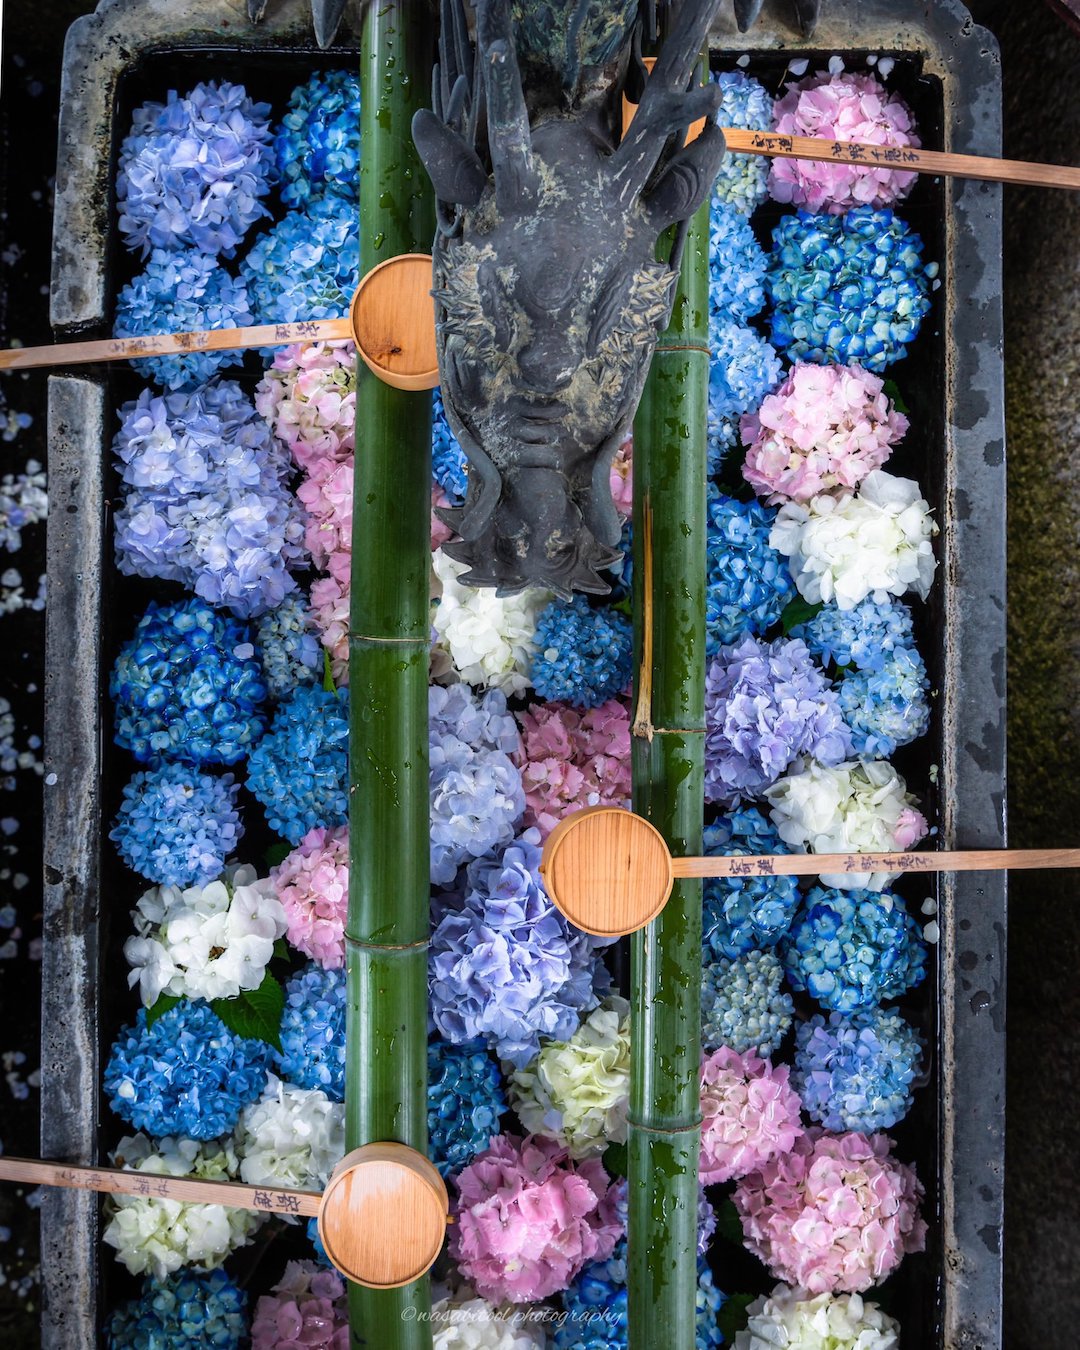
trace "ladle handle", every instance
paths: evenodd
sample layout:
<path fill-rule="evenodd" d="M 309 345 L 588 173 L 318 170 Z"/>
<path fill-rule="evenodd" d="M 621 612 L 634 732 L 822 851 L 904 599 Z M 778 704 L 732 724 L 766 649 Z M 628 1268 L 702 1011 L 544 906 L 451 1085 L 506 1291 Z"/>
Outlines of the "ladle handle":
<path fill-rule="evenodd" d="M 1080 849 L 1014 850 L 1013 849 L 924 852 L 845 853 L 672 858 L 672 870 L 675 877 L 725 878 L 764 875 L 805 875 L 880 872 L 952 872 L 1080 868 Z"/>
<path fill-rule="evenodd" d="M 919 149 L 795 136 L 772 132 L 722 128 L 729 151 L 775 157 L 888 167 L 901 171 L 1052 188 L 1080 189 L 1080 168 Z"/>

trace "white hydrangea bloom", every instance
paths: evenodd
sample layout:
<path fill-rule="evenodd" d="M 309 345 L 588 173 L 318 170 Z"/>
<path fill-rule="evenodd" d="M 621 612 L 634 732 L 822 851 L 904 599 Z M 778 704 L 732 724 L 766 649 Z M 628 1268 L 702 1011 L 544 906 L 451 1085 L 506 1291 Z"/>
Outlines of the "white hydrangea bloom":
<path fill-rule="evenodd" d="M 770 816 L 784 842 L 794 850 L 818 853 L 865 853 L 909 850 L 926 834 L 926 821 L 917 810 L 915 797 L 908 793 L 905 781 L 887 761 L 849 761 L 828 768 L 809 758 L 802 758 L 789 773 L 763 792 L 771 807 Z M 823 885 L 845 889 L 864 888 L 880 891 L 898 874 L 880 871 L 820 875 Z"/>
<path fill-rule="evenodd" d="M 547 1042 L 527 1067 L 513 1072 L 510 1082 L 511 1103 L 527 1133 L 545 1135 L 565 1145 L 575 1159 L 601 1152 L 610 1142 L 625 1143 L 630 1067 L 630 1008 L 625 999 L 611 995 L 584 1020 L 568 1042 Z"/>
<path fill-rule="evenodd" d="M 243 1209 L 230 1208 L 217 1204 L 188 1203 L 153 1196 L 154 1176 L 194 1177 L 210 1181 L 235 1180 L 239 1164 L 231 1140 L 201 1143 L 182 1137 L 168 1137 L 153 1141 L 142 1133 L 122 1139 L 113 1157 L 115 1164 L 148 1175 L 147 1196 L 110 1196 L 105 1205 L 109 1217 L 102 1240 L 117 1250 L 117 1256 L 132 1274 L 150 1273 L 159 1280 L 186 1265 L 210 1270 L 220 1265 L 231 1252 L 248 1243 L 265 1216 Z"/>
<path fill-rule="evenodd" d="M 899 1324 L 875 1304 L 867 1302 L 858 1294 L 822 1294 L 815 1296 L 779 1283 L 769 1296 L 761 1296 L 748 1307 L 748 1327 L 736 1334 L 734 1350 L 894 1350 L 899 1346 Z"/>
<path fill-rule="evenodd" d="M 441 548 L 433 556 L 434 573 L 441 586 L 441 596 L 433 611 L 433 628 L 438 647 L 447 652 L 460 679 L 478 688 L 498 688 L 508 695 L 519 694 L 531 687 L 530 669 L 535 647 L 534 638 L 537 616 L 552 597 L 549 591 L 533 587 L 513 596 L 498 598 L 494 588 L 475 588 L 461 584 L 458 579 L 469 567 L 450 559 Z"/>
<path fill-rule="evenodd" d="M 129 988 L 138 983 L 143 1004 L 152 1007 L 161 993 L 209 1000 L 232 997 L 260 986 L 276 940 L 286 932 L 285 912 L 271 879 L 260 880 L 251 866 L 230 867 L 222 878 L 202 887 L 157 886 L 144 893 L 132 915 L 137 933 L 125 943 L 124 954 L 132 968 L 128 978 Z"/>
<path fill-rule="evenodd" d="M 789 502 L 781 507 L 770 533 L 770 545 L 788 557 L 791 574 L 801 595 L 810 603 L 833 602 L 842 610 L 850 609 L 871 594 L 877 603 L 912 590 L 925 600 L 937 566 L 931 541 L 939 531 L 917 482 L 876 470 L 866 476 L 857 494 L 847 490 L 834 497 L 823 493 L 804 504 Z"/>
<path fill-rule="evenodd" d="M 507 1305 L 496 1307 L 478 1295 L 465 1284 L 455 1293 L 435 1287 L 431 1318 L 433 1333 L 433 1350 L 546 1350 L 548 1343 L 544 1322 L 552 1313 L 541 1305 Z"/>
<path fill-rule="evenodd" d="M 345 1109 L 343 1104 L 332 1102 L 321 1089 L 305 1089 L 285 1083 L 271 1073 L 261 1099 L 244 1107 L 236 1132 L 237 1149 L 241 1158 L 240 1175 L 246 1184 L 319 1191 L 326 1186 L 331 1172 L 345 1154 Z"/>

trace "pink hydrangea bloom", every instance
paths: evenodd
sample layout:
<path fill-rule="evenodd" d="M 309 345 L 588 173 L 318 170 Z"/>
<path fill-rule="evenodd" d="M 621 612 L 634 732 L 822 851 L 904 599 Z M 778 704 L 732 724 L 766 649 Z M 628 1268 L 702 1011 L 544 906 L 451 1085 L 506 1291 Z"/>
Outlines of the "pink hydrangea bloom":
<path fill-rule="evenodd" d="M 906 851 L 912 848 L 929 833 L 929 825 L 924 815 L 913 806 L 906 806 L 900 811 L 894 831 L 895 848 L 900 851 Z"/>
<path fill-rule="evenodd" d="M 348 649 L 350 588 L 348 571 L 350 555 L 338 553 L 331 556 L 329 563 L 331 574 L 312 583 L 310 598 L 310 613 L 323 645 L 330 655 L 334 680 L 340 686 L 348 684 Z"/>
<path fill-rule="evenodd" d="M 339 461 L 328 455 L 311 456 L 304 480 L 296 492 L 306 509 L 308 518 L 305 534 L 305 543 L 317 568 L 326 569 L 333 554 L 350 554 L 351 548 L 354 456 L 350 453 Z"/>
<path fill-rule="evenodd" d="M 325 968 L 336 969 L 344 966 L 344 929 L 348 899 L 348 830 L 345 826 L 327 830 L 319 826 L 308 832 L 298 846 L 270 874 L 285 912 L 287 922 L 286 937 L 293 946 Z"/>
<path fill-rule="evenodd" d="M 817 137 L 895 147 L 920 146 L 911 111 L 899 95 L 889 94 L 873 75 L 841 72 L 835 75 L 820 73 L 792 86 L 775 107 L 775 130 L 781 134 Z M 774 200 L 836 215 L 858 205 L 889 206 L 907 194 L 917 175 L 874 162 L 847 164 L 777 158 L 772 163 L 768 188 Z"/>
<path fill-rule="evenodd" d="M 290 346 L 280 349 L 256 390 L 255 401 L 257 409 L 277 437 L 289 447 L 297 464 L 304 469 L 319 458 L 342 459 L 354 449 L 356 366 L 355 347 L 349 340 Z"/>
<path fill-rule="evenodd" d="M 783 384 L 763 401 L 759 410 L 742 416 L 740 427 L 743 444 L 749 447 L 742 473 L 757 494 L 776 504 L 791 500 L 803 503 L 820 494 L 837 489 L 854 489 L 867 474 L 883 465 L 908 428 L 908 420 L 893 408 L 880 378 L 858 366 L 840 366 L 797 363 Z"/>
<path fill-rule="evenodd" d="M 789 1152 L 803 1130 L 800 1117 L 801 1099 L 789 1085 L 789 1066 L 774 1066 L 751 1050 L 741 1054 L 725 1046 L 705 1058 L 702 1069 L 701 1088 L 702 1134 L 699 1176 L 704 1184 L 715 1184 L 742 1177 L 775 1157 Z"/>
<path fill-rule="evenodd" d="M 613 699 L 585 712 L 557 702 L 535 704 L 518 716 L 522 729 L 522 748 L 514 757 L 521 771 L 526 797 L 525 826 L 536 826 L 545 838 L 560 819 L 574 811 L 590 805 L 628 805 L 631 792 L 629 711 L 624 703 Z"/>
<path fill-rule="evenodd" d="M 430 530 L 431 536 L 431 548 L 433 553 L 453 537 L 453 532 L 435 513 L 436 508 L 448 508 L 451 504 L 444 490 L 437 485 L 432 486 L 432 506 Z"/>
<path fill-rule="evenodd" d="M 450 1254 L 481 1296 L 492 1301 L 518 1303 L 544 1298 L 565 1288 L 588 1262 L 608 1259 L 624 1229 L 616 1213 L 617 1187 L 612 1186 L 599 1158 L 574 1163 L 566 1149 L 550 1138 L 500 1135 L 456 1177 L 459 1198 L 455 1206 L 456 1223 L 450 1228 Z"/>
<path fill-rule="evenodd" d="M 312 1261 L 290 1261 L 286 1266 L 282 1280 L 275 1286 L 273 1294 L 260 1296 L 256 1306 L 251 1331 L 251 1350 L 309 1350 L 313 1347 L 325 1347 L 329 1350 L 349 1350 L 349 1330 L 347 1300 L 344 1282 L 336 1271 L 322 1269 Z"/>
<path fill-rule="evenodd" d="M 892 1140 L 882 1134 L 866 1135 L 856 1132 L 829 1134 L 815 1128 L 798 1137 L 790 1154 L 774 1159 L 738 1182 L 733 1198 L 742 1220 L 746 1246 L 762 1259 L 776 1277 L 815 1294 L 830 1292 L 861 1292 L 891 1274 L 906 1253 L 924 1250 L 926 1227 L 917 1210 L 924 1191 L 913 1169 L 891 1157 Z"/>
<path fill-rule="evenodd" d="M 631 437 L 627 437 L 616 453 L 611 465 L 609 482 L 615 509 L 624 517 L 629 517 L 632 512 L 632 493 L 633 485 L 632 464 L 633 442 Z"/>

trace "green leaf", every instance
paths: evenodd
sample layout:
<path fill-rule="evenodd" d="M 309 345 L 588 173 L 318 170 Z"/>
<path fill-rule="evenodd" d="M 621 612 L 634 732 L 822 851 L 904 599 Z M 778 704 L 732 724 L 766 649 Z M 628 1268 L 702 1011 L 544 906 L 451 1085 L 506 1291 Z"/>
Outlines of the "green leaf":
<path fill-rule="evenodd" d="M 901 395 L 898 386 L 894 380 L 886 380 L 883 384 L 883 391 L 888 399 L 892 402 L 896 410 L 905 416 L 909 414 L 909 409 Z"/>
<path fill-rule="evenodd" d="M 626 1145 L 612 1143 L 604 1152 L 602 1161 L 606 1171 L 613 1177 L 625 1177 L 628 1173 L 628 1155 Z"/>
<path fill-rule="evenodd" d="M 744 1237 L 742 1225 L 738 1212 L 732 1199 L 727 1198 L 716 1208 L 717 1220 L 716 1232 L 718 1236 L 740 1247 L 743 1245 Z"/>
<path fill-rule="evenodd" d="M 336 692 L 336 684 L 334 679 L 330 654 L 328 649 L 324 647 L 323 652 L 323 687 L 324 691 L 332 693 Z"/>
<path fill-rule="evenodd" d="M 280 938 L 274 942 L 273 953 L 273 959 L 285 960 L 287 961 L 291 960 L 291 952 L 287 943 L 284 938 Z"/>
<path fill-rule="evenodd" d="M 281 841 L 270 846 L 266 851 L 265 856 L 267 868 L 271 868 L 280 865 L 288 856 L 292 850 L 292 846 L 287 841 Z"/>
<path fill-rule="evenodd" d="M 281 1050 L 280 1026 L 285 1000 L 283 986 L 271 975 L 267 973 L 259 987 L 252 991 L 242 991 L 237 997 L 212 1001 L 210 1006 L 228 1028 L 237 1035 L 246 1038 L 262 1040 L 276 1049 Z"/>
<path fill-rule="evenodd" d="M 725 1345 L 733 1344 L 737 1333 L 745 1329 L 748 1321 L 747 1310 L 755 1296 L 747 1293 L 730 1295 L 718 1313 L 717 1324 L 723 1335 Z"/>
<path fill-rule="evenodd" d="M 788 634 L 796 627 L 810 620 L 824 608 L 823 603 L 811 604 L 800 596 L 796 596 L 787 605 L 781 613 L 780 620 L 784 634 Z"/>
<path fill-rule="evenodd" d="M 153 1005 L 146 1010 L 146 1025 L 148 1030 L 157 1020 L 180 1002 L 182 997 L 161 993 Z"/>
<path fill-rule="evenodd" d="M 629 617 L 632 617 L 632 613 L 631 600 L 629 594 L 611 606 L 612 609 Z"/>

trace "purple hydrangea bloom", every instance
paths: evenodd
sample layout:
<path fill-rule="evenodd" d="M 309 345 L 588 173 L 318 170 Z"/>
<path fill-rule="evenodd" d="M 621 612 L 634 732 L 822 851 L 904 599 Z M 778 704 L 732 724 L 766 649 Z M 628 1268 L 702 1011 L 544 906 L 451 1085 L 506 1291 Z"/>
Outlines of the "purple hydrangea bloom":
<path fill-rule="evenodd" d="M 322 672 L 322 650 L 306 604 L 296 596 L 289 596 L 276 607 L 262 615 L 256 627 L 255 640 L 262 659 L 263 669 L 270 699 L 280 700 L 300 685 L 316 682 Z"/>
<path fill-rule="evenodd" d="M 707 538 L 706 652 L 711 656 L 724 644 L 732 643 L 745 634 L 761 634 L 777 620 L 796 590 L 785 558 L 768 543 L 776 511 L 756 501 L 741 503 L 714 490 L 708 503 Z"/>
<path fill-rule="evenodd" d="M 730 806 L 765 791 L 799 755 L 808 754 L 827 766 L 840 763 L 851 754 L 851 736 L 841 714 L 838 697 L 825 676 L 813 663 L 803 642 L 793 639 L 780 639 L 767 645 L 748 635 L 735 645 L 721 649 L 709 665 L 706 676 L 705 797 Z"/>
<path fill-rule="evenodd" d="M 255 322 L 244 282 L 233 278 L 209 256 L 191 248 L 172 252 L 155 249 L 144 272 L 122 288 L 117 299 L 114 335 L 120 338 L 245 326 Z M 191 388 L 208 380 L 216 371 L 243 363 L 243 350 L 214 352 L 202 351 L 179 356 L 158 356 L 131 361 L 137 373 L 170 389 Z"/>
<path fill-rule="evenodd" d="M 845 676 L 839 687 L 839 703 L 846 722 L 850 729 L 855 753 L 863 758 L 889 758 L 899 746 L 905 745 L 926 733 L 930 716 L 926 693 L 929 688 L 929 681 L 922 658 L 914 648 L 900 647 L 888 654 L 880 671 L 856 671 Z"/>
<path fill-rule="evenodd" d="M 230 1031 L 205 1002 L 182 999 L 147 1028 L 147 1009 L 139 1008 L 134 1027 L 125 1028 L 113 1045 L 102 1082 L 112 1109 L 135 1128 L 156 1138 L 177 1135 L 200 1140 L 215 1139 L 234 1130 L 243 1107 L 259 1098 L 265 1086 L 273 1052 L 263 1040 L 241 1038 Z"/>
<path fill-rule="evenodd" d="M 912 1104 L 914 1082 L 921 1071 L 922 1045 L 918 1032 L 894 1010 L 873 1008 L 846 1014 L 832 1011 L 827 1020 L 818 1013 L 796 1028 L 796 1050 L 792 1081 L 809 1115 L 829 1130 L 870 1132 L 890 1129 L 906 1116 Z"/>
<path fill-rule="evenodd" d="M 851 609 L 841 610 L 834 604 L 826 604 L 808 621 L 791 630 L 791 636 L 803 639 L 816 659 L 841 667 L 852 666 L 861 671 L 881 671 L 891 653 L 914 645 L 911 609 L 901 601 L 891 598 L 881 603 L 869 596 Z"/>
<path fill-rule="evenodd" d="M 808 894 L 780 951 L 788 978 L 794 990 L 809 992 L 825 1009 L 846 1012 L 875 1006 L 886 999 L 898 997 L 919 984 L 926 975 L 926 948 L 917 922 L 907 912 L 902 899 L 891 893 L 856 889 L 841 890 L 817 886 Z"/>
<path fill-rule="evenodd" d="M 274 160 L 270 144 L 269 104 L 252 102 L 240 84 L 203 82 L 184 97 L 170 90 L 165 104 L 149 102 L 134 110 L 132 130 L 121 146 L 117 183 L 120 232 L 129 248 L 172 250 L 190 246 L 211 255 L 233 256 L 246 231 L 257 218 L 270 214 L 259 200 L 268 193 Z"/>
<path fill-rule="evenodd" d="M 433 1040 L 428 1047 L 427 1119 L 430 1157 L 444 1178 L 460 1171 L 480 1152 L 486 1148 L 492 1135 L 500 1133 L 500 1118 L 508 1109 L 498 1066 L 483 1043 L 477 1042 L 459 1046 Z"/>
<path fill-rule="evenodd" d="M 516 1067 L 523 1068 L 538 1051 L 541 1037 L 567 1041 L 577 1027 L 582 1014 L 596 1007 L 609 986 L 609 977 L 596 949 L 605 944 L 572 926 L 556 909 L 544 891 L 539 872 L 541 855 L 539 831 L 529 830 L 502 850 L 467 865 L 462 894 L 442 896 L 430 945 L 429 986 L 432 1018 L 439 1033 L 456 1046 L 480 1038 Z"/>
<path fill-rule="evenodd" d="M 554 600 L 543 609 L 537 619 L 531 677 L 538 695 L 544 700 L 568 702 L 579 708 L 594 708 L 623 692 L 630 683 L 632 672 L 632 625 L 624 615 L 609 607 L 591 607 L 583 596 L 576 596 L 570 601 Z"/>
<path fill-rule="evenodd" d="M 247 627 L 214 611 L 202 600 L 194 599 L 163 607 L 151 601 L 131 640 L 123 646 L 111 673 L 109 689 L 115 704 L 115 742 L 143 763 L 233 764 L 243 759 L 263 734 L 266 689 Z"/>
<path fill-rule="evenodd" d="M 345 1042 L 346 978 L 344 970 L 324 968 L 314 963 L 310 963 L 289 979 L 285 986 L 285 1004 L 280 1027 L 280 1073 L 283 1078 L 301 1088 L 320 1088 L 333 1102 L 344 1101 L 346 1046 Z"/>
<path fill-rule="evenodd" d="M 744 215 L 714 195 L 710 207 L 709 264 L 709 299 L 710 313 L 719 324 L 742 323 L 760 312 L 765 302 L 763 283 L 767 258 Z"/>
<path fill-rule="evenodd" d="M 794 876 L 753 876 L 709 879 L 704 882 L 703 924 L 703 944 L 714 957 L 734 959 L 749 951 L 774 946 L 787 931 L 799 903 L 799 892 Z M 724 855 L 761 856 L 789 852 L 774 827 L 755 807 L 745 807 L 720 818 L 704 828 L 703 849 L 706 855 Z"/>
<path fill-rule="evenodd" d="M 429 779 L 431 811 L 430 860 L 432 883 L 443 885 L 453 881 L 459 865 L 510 842 L 526 805 L 520 771 L 509 756 L 521 747 L 517 727 L 501 691 L 491 690 L 479 700 L 466 684 L 429 688 Z"/>
<path fill-rule="evenodd" d="M 292 465 L 288 450 L 276 440 L 239 385 L 227 379 L 193 391 L 157 396 L 145 389 L 137 401 L 124 404 L 113 450 L 124 487 L 123 503 L 117 514 L 115 542 L 118 566 L 125 574 L 179 581 L 204 599 L 246 618 L 265 612 L 297 588 L 288 568 L 306 564 L 304 512 L 289 489 Z"/>
<path fill-rule="evenodd" d="M 313 198 L 328 194 L 344 197 L 355 207 L 359 192 L 360 132 L 360 82 L 357 74 L 349 69 L 314 73 L 307 82 L 296 87 L 290 95 L 288 109 L 274 138 L 274 147 L 281 183 L 281 200 L 289 207 L 303 207 Z"/>
<path fill-rule="evenodd" d="M 293 845 L 298 845 L 308 831 L 318 826 L 331 828 L 347 824 L 348 814 L 347 786 L 348 690 L 329 691 L 315 684 L 300 686 L 279 703 L 269 730 L 249 760 L 247 787 L 263 805 L 270 826 Z"/>
<path fill-rule="evenodd" d="M 359 246 L 356 201 L 332 195 L 312 200 L 304 211 L 293 211 L 258 238 L 241 265 L 240 275 L 247 288 L 257 323 L 290 323 L 302 320 L 340 317 L 346 315 L 359 281 Z"/>
<path fill-rule="evenodd" d="M 202 773 L 185 764 L 166 764 L 147 772 L 138 772 L 123 789 L 123 801 L 110 836 L 124 861 L 135 871 L 156 884 L 182 887 L 203 886 L 218 878 L 244 832 L 237 806 L 239 787 L 230 774 L 219 776 Z"/>

